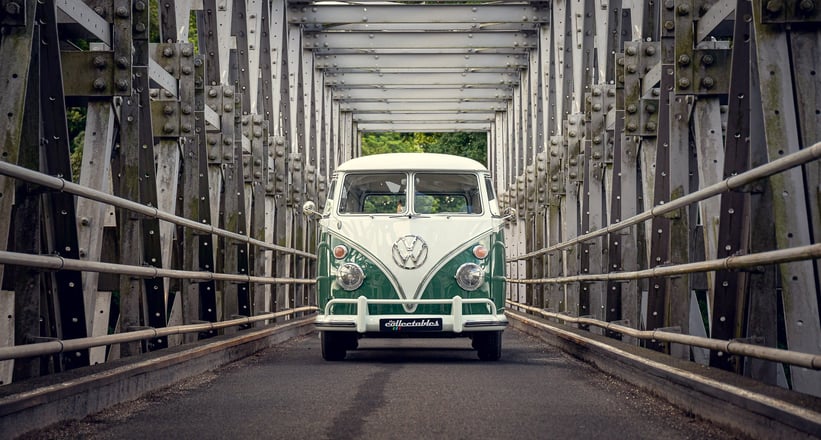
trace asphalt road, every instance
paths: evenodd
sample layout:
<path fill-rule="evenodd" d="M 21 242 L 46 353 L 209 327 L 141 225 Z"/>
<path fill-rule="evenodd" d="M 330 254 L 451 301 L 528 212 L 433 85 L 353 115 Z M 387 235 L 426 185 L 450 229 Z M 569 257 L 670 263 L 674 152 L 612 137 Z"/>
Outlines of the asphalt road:
<path fill-rule="evenodd" d="M 479 362 L 467 339 L 441 340 L 362 340 L 359 349 L 342 362 L 323 362 L 317 335 L 300 338 L 131 403 L 116 406 L 100 414 L 35 433 L 26 438 L 143 439 L 398 439 L 558 439 L 563 438 L 628 439 L 679 439 L 740 438 L 733 434 L 694 418 L 673 407 L 513 329 L 504 333 L 502 361 Z"/>

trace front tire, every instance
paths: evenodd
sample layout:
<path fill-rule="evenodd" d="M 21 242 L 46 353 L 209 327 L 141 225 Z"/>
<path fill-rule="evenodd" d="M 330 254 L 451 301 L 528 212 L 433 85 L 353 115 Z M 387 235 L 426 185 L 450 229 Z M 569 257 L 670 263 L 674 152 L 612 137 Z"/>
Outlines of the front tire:
<path fill-rule="evenodd" d="M 348 345 L 345 334 L 338 332 L 334 332 L 322 331 L 320 335 L 322 356 L 325 361 L 339 361 L 344 360 L 346 353 L 346 349 Z"/>
<path fill-rule="evenodd" d="M 488 332 L 478 332 L 473 335 L 473 340 L 472 345 L 477 350 L 477 354 L 480 360 L 485 361 L 498 361 L 501 357 L 501 349 L 502 331 L 490 331 Z"/>

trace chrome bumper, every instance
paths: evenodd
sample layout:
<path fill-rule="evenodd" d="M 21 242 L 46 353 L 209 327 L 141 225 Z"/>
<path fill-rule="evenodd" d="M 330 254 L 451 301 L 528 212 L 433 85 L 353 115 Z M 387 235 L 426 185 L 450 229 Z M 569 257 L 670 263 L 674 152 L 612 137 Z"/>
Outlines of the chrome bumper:
<path fill-rule="evenodd" d="M 355 331 L 359 333 L 380 332 L 380 319 L 402 319 L 413 318 L 417 319 L 434 318 L 442 318 L 442 332 L 460 333 L 465 330 L 476 331 L 496 331 L 504 329 L 508 323 L 506 316 L 502 313 L 497 313 L 496 307 L 492 300 L 486 298 L 464 299 L 458 296 L 448 299 L 425 299 L 413 300 L 391 299 L 371 299 L 361 296 L 355 299 L 333 299 L 326 304 L 322 314 L 317 316 L 315 325 L 318 330 L 343 331 Z M 443 305 L 451 305 L 451 315 L 419 315 L 415 314 L 369 315 L 368 305 Z M 330 314 L 334 305 L 353 304 L 357 306 L 357 311 L 355 315 L 348 315 Z M 476 314 L 464 315 L 462 306 L 468 304 L 486 304 L 489 314 Z"/>

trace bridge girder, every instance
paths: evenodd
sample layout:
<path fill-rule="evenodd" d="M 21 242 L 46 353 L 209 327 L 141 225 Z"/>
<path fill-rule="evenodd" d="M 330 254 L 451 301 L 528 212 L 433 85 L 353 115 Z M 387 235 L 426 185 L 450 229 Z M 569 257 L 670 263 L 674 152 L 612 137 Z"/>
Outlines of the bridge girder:
<path fill-rule="evenodd" d="M 8 84 L 0 100 L 0 159 L 67 176 L 69 157 L 63 101 L 88 108 L 81 183 L 169 213 L 181 212 L 196 224 L 230 225 L 222 241 L 190 230 L 175 238 L 174 227 L 136 217 L 124 208 L 115 214 L 56 193 L 44 193 L 0 175 L 0 250 L 48 255 L 83 265 L 69 255 L 81 250 L 86 259 L 99 260 L 103 249 L 114 249 L 111 259 L 144 274 L 150 266 L 266 278 L 266 282 L 199 280 L 83 278 L 81 299 L 74 295 L 81 280 L 31 267 L 11 278 L 9 266 L 0 265 L 0 289 L 14 289 L 16 298 L 0 293 L 0 316 L 13 316 L 16 339 L 107 334 L 109 316 L 120 316 L 121 328 L 216 320 L 236 314 L 289 308 L 310 303 L 310 288 L 283 284 L 280 279 L 308 277 L 311 263 L 303 251 L 316 247 L 313 225 L 298 209 L 304 199 L 321 200 L 337 164 L 360 154 L 361 132 L 481 131 L 488 134 L 488 166 L 498 184 L 500 204 L 518 208 L 517 222 L 506 226 L 509 265 L 509 277 L 533 282 L 510 286 L 510 298 L 534 305 L 650 329 L 678 325 L 682 332 L 729 340 L 754 337 L 801 352 L 817 354 L 821 334 L 819 262 L 815 260 L 788 261 L 749 270 L 639 277 L 662 266 L 721 259 L 729 265 L 736 254 L 802 249 L 821 235 L 821 209 L 815 201 L 820 183 L 818 160 L 676 212 L 654 213 L 695 191 L 803 151 L 820 140 L 817 69 L 820 16 L 810 3 L 718 0 L 497 2 L 493 5 L 385 4 L 364 0 L 337 6 L 280 0 L 162 2 L 159 40 L 149 42 L 148 12 L 140 2 L 99 1 L 63 0 L 55 2 L 10 2 L 0 13 L 0 75 Z M 680 350 L 651 343 L 651 347 L 774 383 L 787 376 L 793 390 L 821 396 L 819 372 L 730 356 L 698 349 Z M 198 5 L 199 54 L 193 52 L 187 23 L 191 5 Z M 611 232 L 612 225 L 643 212 L 648 221 Z M 270 242 L 301 249 L 295 254 L 264 247 Z M 592 276 L 619 277 L 639 273 L 629 280 L 587 281 Z M 103 247 L 108 228 L 114 229 L 118 245 Z M 89 354 L 90 362 L 105 362 L 107 349 Z M 10 368 L 0 364 L 0 382 L 11 381 Z M 45 168 L 37 161 L 41 146 L 49 149 Z M 89 50 L 77 48 L 77 37 L 91 41 Z M 606 228 L 606 234 L 587 239 L 580 236 Z M 22 286 L 22 272 L 38 282 Z M 21 369 L 39 374 L 42 369 L 32 364 Z M 118 310 L 112 291 L 121 292 Z M 0 333 L 11 335 L 7 320 Z"/>

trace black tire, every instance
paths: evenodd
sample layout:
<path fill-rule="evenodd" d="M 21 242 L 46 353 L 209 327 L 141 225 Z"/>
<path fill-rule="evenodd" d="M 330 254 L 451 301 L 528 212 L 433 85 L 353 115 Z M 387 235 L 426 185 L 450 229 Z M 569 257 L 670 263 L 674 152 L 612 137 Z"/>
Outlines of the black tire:
<path fill-rule="evenodd" d="M 474 334 L 472 346 L 477 350 L 477 354 L 480 360 L 485 361 L 498 361 L 501 357 L 501 351 L 502 331 L 490 331 L 488 332 L 478 332 Z"/>
<path fill-rule="evenodd" d="M 320 335 L 322 356 L 325 361 L 339 361 L 344 360 L 346 353 L 346 349 L 349 343 L 346 333 L 334 332 L 322 331 Z"/>

